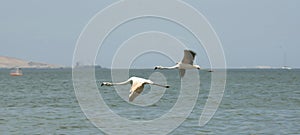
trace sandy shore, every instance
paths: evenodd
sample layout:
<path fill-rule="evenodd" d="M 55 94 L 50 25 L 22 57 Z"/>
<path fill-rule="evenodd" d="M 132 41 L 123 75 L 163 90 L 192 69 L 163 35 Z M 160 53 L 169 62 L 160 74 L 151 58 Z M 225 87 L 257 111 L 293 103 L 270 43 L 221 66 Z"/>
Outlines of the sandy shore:
<path fill-rule="evenodd" d="M 12 68 L 16 67 L 25 68 L 59 68 L 63 66 L 53 65 L 55 64 L 49 64 L 37 62 L 28 61 L 16 58 L 8 57 L 4 56 L 0 56 L 0 68 Z"/>

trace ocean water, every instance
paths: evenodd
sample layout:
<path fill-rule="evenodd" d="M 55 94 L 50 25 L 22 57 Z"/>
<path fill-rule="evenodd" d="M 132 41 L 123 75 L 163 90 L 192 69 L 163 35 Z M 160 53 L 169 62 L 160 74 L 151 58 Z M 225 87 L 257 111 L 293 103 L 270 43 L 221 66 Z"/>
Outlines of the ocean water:
<path fill-rule="evenodd" d="M 199 72 L 200 78 L 200 90 L 197 101 L 193 110 L 186 120 L 170 134 L 176 135 L 187 134 L 295 134 L 300 134 L 300 70 L 283 70 L 233 69 L 227 71 L 227 83 L 223 99 L 217 111 L 212 119 L 203 127 L 198 126 L 199 117 L 203 109 L 210 88 L 211 80 L 211 73 L 203 71 Z M 72 78 L 72 69 L 31 69 L 23 70 L 24 76 L 16 77 L 9 76 L 9 70 L 4 69 L 0 69 L 0 134 L 105 134 L 92 123 L 85 115 L 82 111 L 75 95 Z M 142 107 L 129 104 L 117 95 L 113 87 L 100 87 L 98 82 L 98 90 L 110 109 L 121 117 L 125 117 L 130 120 L 149 120 L 157 118 L 169 111 L 175 103 L 179 96 L 180 86 L 178 83 L 178 71 L 161 71 L 171 88 L 165 91 L 159 101 L 151 105 Z M 107 81 L 111 81 L 110 70 L 106 69 L 96 69 L 96 73 L 95 77 L 97 82 Z M 151 69 L 130 70 L 130 75 L 133 75 L 148 78 L 154 71 Z M 145 95 L 153 87 L 145 86 Z M 129 92 L 129 86 L 122 86 L 121 88 Z M 108 126 L 114 126 L 113 120 Z M 130 135 L 130 131 L 122 133 Z M 150 128 L 146 130 L 160 130 Z"/>

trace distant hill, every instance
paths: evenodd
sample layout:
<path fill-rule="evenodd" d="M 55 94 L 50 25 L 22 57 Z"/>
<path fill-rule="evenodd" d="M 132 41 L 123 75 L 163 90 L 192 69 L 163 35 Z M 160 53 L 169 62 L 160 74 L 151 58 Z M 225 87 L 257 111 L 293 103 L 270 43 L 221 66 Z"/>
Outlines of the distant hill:
<path fill-rule="evenodd" d="M 4 56 L 0 56 L 0 68 L 12 68 L 16 67 L 25 68 L 59 68 L 63 66 L 53 65 L 55 64 L 49 64 L 37 62 L 28 61 L 19 59 L 17 58 L 8 57 Z"/>

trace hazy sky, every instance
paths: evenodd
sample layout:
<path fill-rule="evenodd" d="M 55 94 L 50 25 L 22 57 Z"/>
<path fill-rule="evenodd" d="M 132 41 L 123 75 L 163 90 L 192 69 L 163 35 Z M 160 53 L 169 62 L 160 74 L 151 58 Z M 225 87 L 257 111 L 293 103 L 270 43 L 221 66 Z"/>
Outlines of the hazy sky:
<path fill-rule="evenodd" d="M 184 0 L 188 3 L 201 12 L 208 20 L 218 35 L 223 45 L 228 67 L 252 67 L 260 65 L 279 67 L 283 66 L 285 52 L 287 57 L 286 64 L 292 67 L 300 67 L 299 57 L 300 58 L 300 0 Z M 109 0 L 91 0 L 87 1 L 59 0 L 2 0 L 0 3 L 0 15 L 1 19 L 0 24 L 0 56 L 8 56 L 20 58 L 31 61 L 43 62 L 70 66 L 72 63 L 73 54 L 77 39 L 84 27 L 95 14 L 115 1 Z M 109 41 L 121 41 L 118 32 L 126 31 L 134 29 L 135 31 L 126 32 L 127 35 L 156 28 L 160 28 L 166 31 L 170 31 L 171 23 L 153 19 L 144 19 L 125 24 L 113 33 L 112 33 L 103 49 L 106 51 L 100 51 L 99 57 L 102 55 L 109 58 L 106 60 L 99 58 L 96 63 L 106 67 L 110 66 L 111 58 L 110 49 L 115 49 L 117 46 L 109 46 Z M 137 59 L 134 67 L 151 67 L 157 64 L 153 62 L 144 63 L 149 59 L 159 57 L 154 54 L 148 54 Z M 198 54 L 196 63 L 200 65 L 208 66 L 207 61 L 204 57 L 201 50 L 196 50 Z M 184 34 L 184 30 L 177 29 L 174 33 L 180 34 Z M 164 64 L 165 60 L 162 60 L 156 63 Z M 193 41 L 186 42 L 193 44 Z M 182 56 L 182 51 L 178 53 Z"/>

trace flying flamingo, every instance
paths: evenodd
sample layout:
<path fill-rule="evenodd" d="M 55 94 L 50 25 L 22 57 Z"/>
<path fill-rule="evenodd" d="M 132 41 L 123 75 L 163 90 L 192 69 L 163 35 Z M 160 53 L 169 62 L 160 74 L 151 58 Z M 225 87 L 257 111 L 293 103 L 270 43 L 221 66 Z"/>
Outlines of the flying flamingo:
<path fill-rule="evenodd" d="M 131 85 L 131 87 L 129 97 L 129 101 L 131 102 L 139 95 L 143 92 L 144 86 L 146 84 L 154 85 L 167 88 L 171 87 L 167 85 L 163 85 L 157 84 L 152 81 L 151 80 L 137 77 L 132 77 L 127 80 L 123 82 L 117 83 L 106 82 L 102 82 L 101 86 L 105 85 L 106 86 L 121 85 L 125 85 L 130 83 Z"/>
<path fill-rule="evenodd" d="M 185 74 L 185 70 L 188 69 L 196 69 L 200 70 L 200 66 L 198 65 L 194 65 L 193 62 L 196 55 L 196 53 L 191 50 L 184 50 L 184 56 L 181 62 L 176 63 L 176 65 L 171 67 L 167 67 L 157 66 L 154 68 L 155 70 L 158 69 L 179 69 L 179 73 L 180 77 L 183 77 Z"/>

